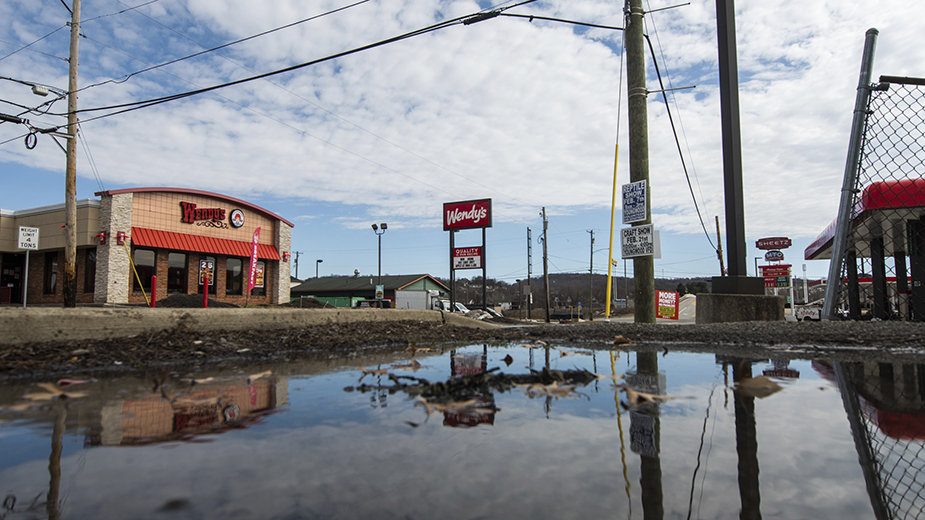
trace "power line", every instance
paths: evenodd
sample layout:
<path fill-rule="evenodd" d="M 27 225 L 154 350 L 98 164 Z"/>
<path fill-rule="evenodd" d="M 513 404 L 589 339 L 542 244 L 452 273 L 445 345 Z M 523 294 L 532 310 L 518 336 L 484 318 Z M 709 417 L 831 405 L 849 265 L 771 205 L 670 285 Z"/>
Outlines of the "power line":
<path fill-rule="evenodd" d="M 145 68 L 127 75 L 118 80 L 113 79 L 89 85 L 78 89 L 78 92 L 109 83 L 122 83 L 134 76 L 142 73 L 209 53 L 240 43 L 266 35 L 310 21 L 345 10 L 350 8 L 371 1 L 369 0 L 361 0 L 352 4 L 329 11 L 282 26 L 253 35 L 230 42 L 189 55 Z"/>
<path fill-rule="evenodd" d="M 65 24 L 40 38 L 26 45 L 19 48 L 11 53 L 4 56 L 0 57 L 0 61 L 2 61 L 9 57 L 14 55 L 23 50 L 28 48 L 44 39 L 49 37 L 64 28 L 68 26 L 68 24 Z"/>
<path fill-rule="evenodd" d="M 77 113 L 93 112 L 107 110 L 118 110 L 111 113 L 84 120 L 86 122 L 128 112 L 135 110 L 185 98 L 216 90 L 249 82 L 289 72 L 375 48 L 439 30 L 453 25 L 457 25 L 479 13 L 466 15 L 451 19 L 383 40 L 317 59 L 265 73 L 200 89 L 158 98 L 115 105 L 78 110 Z M 511 7 L 531 3 L 537 0 L 526 0 Z"/>
<path fill-rule="evenodd" d="M 149 0 L 149 1 L 135 6 L 129 7 L 125 9 L 115 12 L 107 14 L 102 15 L 82 21 L 82 25 L 92 21 L 111 16 L 113 16 L 137 9 L 160 1 L 161 0 Z"/>

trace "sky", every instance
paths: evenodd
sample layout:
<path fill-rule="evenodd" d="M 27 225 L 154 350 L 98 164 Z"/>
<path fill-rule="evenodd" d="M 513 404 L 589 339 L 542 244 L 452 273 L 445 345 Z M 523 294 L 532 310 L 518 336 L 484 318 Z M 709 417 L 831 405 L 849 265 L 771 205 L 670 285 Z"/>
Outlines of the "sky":
<path fill-rule="evenodd" d="M 510 7 L 504 14 L 532 15 L 622 27 L 622 3 L 595 0 L 541 1 L 520 5 L 448 0 L 277 0 L 271 3 L 236 0 L 83 0 L 78 78 L 80 121 L 77 199 L 91 198 L 101 190 L 167 185 L 221 193 L 255 203 L 293 222 L 292 247 L 299 257 L 299 277 L 378 273 L 378 240 L 370 224 L 388 223 L 382 242 L 381 273 L 449 275 L 449 240 L 440 215 L 445 202 L 492 198 L 494 227 L 487 229 L 487 276 L 513 283 L 528 276 L 527 227 L 532 231 L 532 275 L 542 275 L 542 209 L 548 216 L 549 272 L 586 272 L 606 273 L 615 161 L 618 186 L 630 182 L 622 31 L 502 15 L 471 25 L 455 24 L 333 59 L 329 57 L 489 8 Z M 875 9 L 860 0 L 738 2 L 736 19 L 748 274 L 764 261 L 754 241 L 779 235 L 793 240 L 784 258 L 800 276 L 804 262 L 811 279 L 827 275 L 828 261 L 803 261 L 803 249 L 836 217 L 865 32 L 874 26 L 879 32 L 873 75 L 925 77 L 925 21 L 916 2 L 885 0 Z M 646 2 L 646 26 L 666 88 L 692 87 L 668 93 L 690 181 L 689 188 L 661 94 L 648 95 L 648 136 L 653 223 L 660 232 L 662 256 L 654 262 L 656 278 L 717 276 L 716 215 L 726 248 L 715 10 L 713 1 L 693 0 L 687 5 Z M 67 89 L 70 0 L 3 0 L 0 13 L 0 77 Z M 65 155 L 49 136 L 40 136 L 34 149 L 24 147 L 22 125 L 0 123 L 0 209 L 15 210 L 64 203 Z M 316 61 L 295 70 L 127 112 L 89 110 L 179 94 Z M 0 79 L 0 114 L 19 114 L 54 97 L 38 98 L 22 83 Z M 60 100 L 41 114 L 23 115 L 38 129 L 65 125 L 66 101 Z M 144 72 L 132 73 L 291 24 L 286 28 Z M 633 270 L 619 255 L 620 203 L 615 221 L 617 276 Z M 458 232 L 456 246 L 481 245 L 478 230 Z M 651 55 L 647 56 L 648 89 L 659 90 Z M 456 271 L 457 279 L 482 275 L 474 271 Z"/>

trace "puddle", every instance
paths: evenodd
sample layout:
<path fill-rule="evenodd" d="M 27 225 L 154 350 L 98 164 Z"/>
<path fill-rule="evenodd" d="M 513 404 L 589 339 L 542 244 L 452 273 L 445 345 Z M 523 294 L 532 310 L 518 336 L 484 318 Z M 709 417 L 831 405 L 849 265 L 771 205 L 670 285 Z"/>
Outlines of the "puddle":
<path fill-rule="evenodd" d="M 244 366 L 229 370 L 188 374 L 148 374 L 67 385 L 7 385 L 0 389 L 0 489 L 4 497 L 2 518 L 595 518 L 917 518 L 925 505 L 925 364 L 833 363 L 810 360 L 741 359 L 700 353 L 593 351 L 516 344 L 500 348 L 478 345 L 315 362 Z"/>

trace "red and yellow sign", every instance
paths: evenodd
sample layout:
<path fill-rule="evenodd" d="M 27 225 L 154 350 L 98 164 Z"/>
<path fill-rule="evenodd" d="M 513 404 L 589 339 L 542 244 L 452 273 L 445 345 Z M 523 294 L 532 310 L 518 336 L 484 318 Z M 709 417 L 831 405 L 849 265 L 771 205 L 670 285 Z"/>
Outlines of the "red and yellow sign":
<path fill-rule="evenodd" d="M 656 291 L 657 307 L 657 318 L 677 320 L 679 319 L 679 293 L 668 291 Z"/>

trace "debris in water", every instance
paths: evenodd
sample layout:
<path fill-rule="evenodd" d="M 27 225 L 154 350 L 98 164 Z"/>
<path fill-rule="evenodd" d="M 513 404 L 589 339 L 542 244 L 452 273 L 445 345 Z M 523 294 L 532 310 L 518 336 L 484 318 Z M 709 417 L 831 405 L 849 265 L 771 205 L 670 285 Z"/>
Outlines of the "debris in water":
<path fill-rule="evenodd" d="M 250 375 L 248 378 L 248 383 L 251 383 L 261 378 L 270 376 L 272 373 L 271 369 L 257 374 Z"/>
<path fill-rule="evenodd" d="M 755 377 L 743 379 L 737 383 L 734 389 L 742 395 L 746 397 L 753 397 L 764 398 L 784 389 L 778 384 L 763 375 Z"/>

